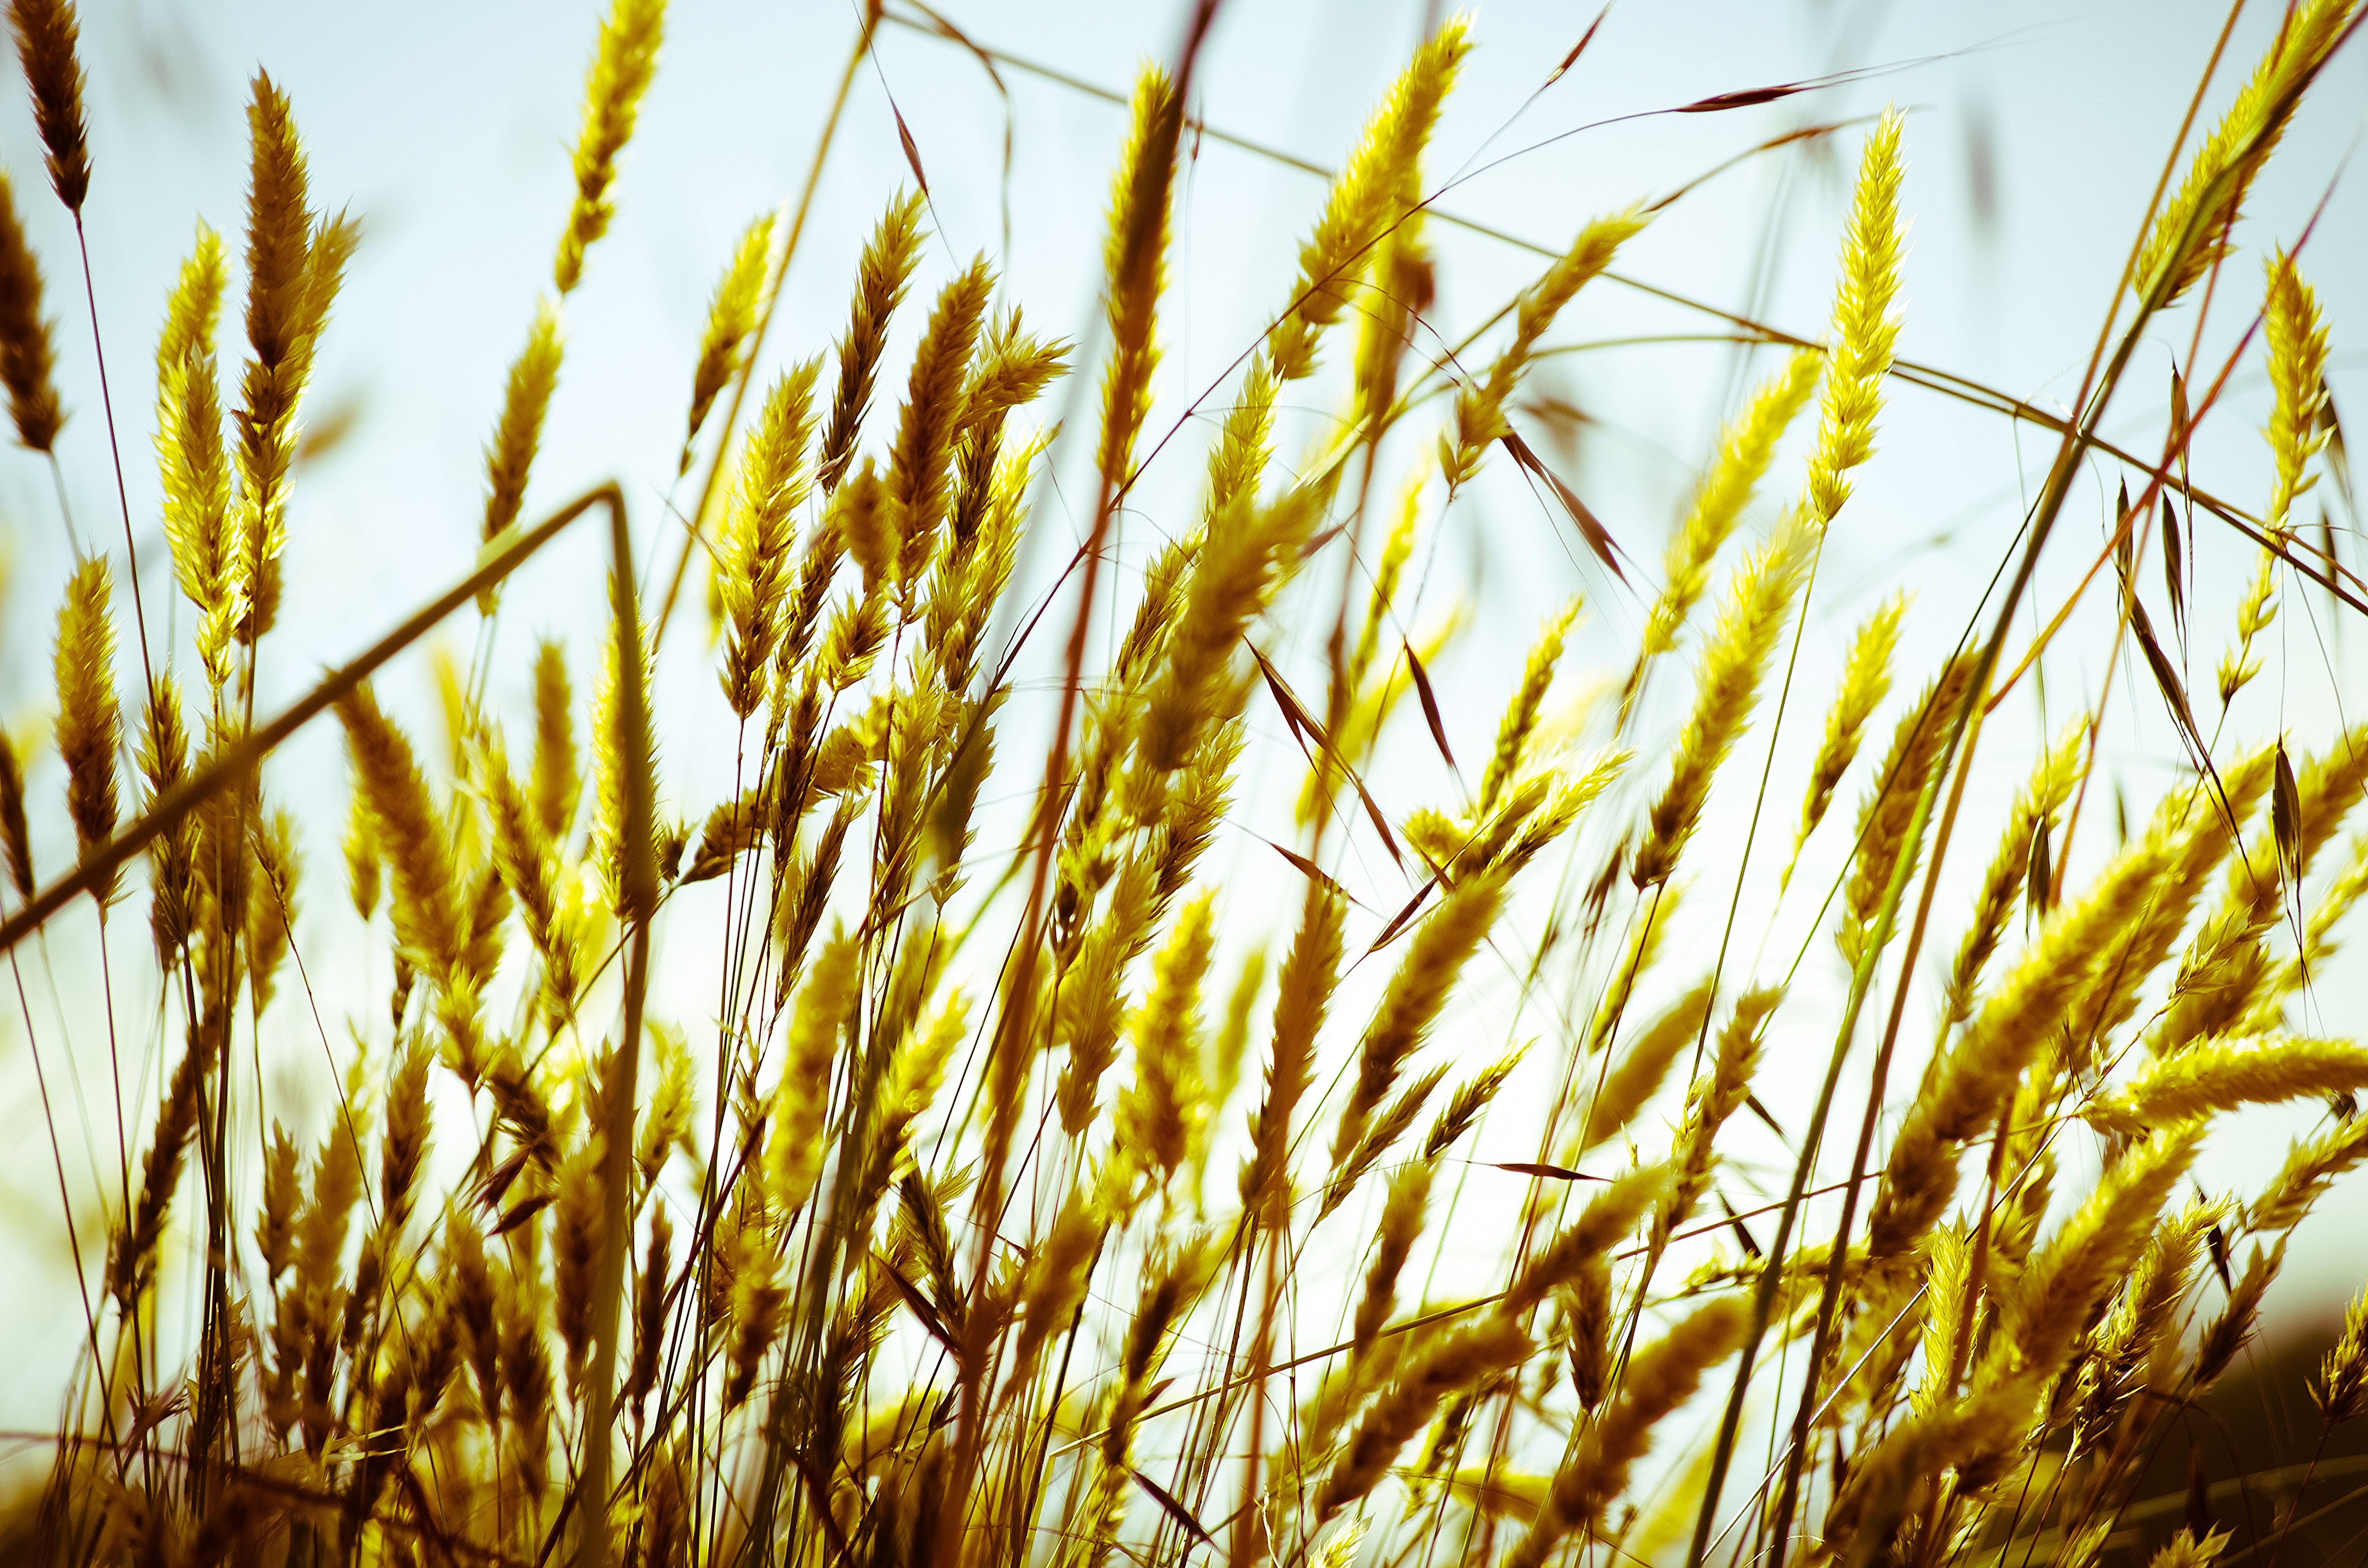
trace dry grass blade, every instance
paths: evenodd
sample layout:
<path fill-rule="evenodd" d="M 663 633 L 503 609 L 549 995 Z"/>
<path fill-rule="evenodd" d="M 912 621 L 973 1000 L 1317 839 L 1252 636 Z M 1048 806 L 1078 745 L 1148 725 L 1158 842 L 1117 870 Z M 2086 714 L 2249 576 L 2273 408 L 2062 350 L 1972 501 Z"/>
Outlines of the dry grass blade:
<path fill-rule="evenodd" d="M 1410 643 L 1402 639 L 1402 649 L 1417 688 L 1419 703 L 1433 741 L 1442 758 L 1452 770 L 1455 764 L 1447 738 L 1437 699 L 1426 669 Z"/>
<path fill-rule="evenodd" d="M 1286 723 L 1304 747 L 1311 744 L 1320 753 L 1325 766 L 1336 767 L 1350 781 L 1370 821 L 1394 861 L 1404 862 L 1387 818 L 1355 769 L 1338 753 L 1323 726 L 1313 717 L 1263 653 L 1245 637 L 1245 644 L 1250 648 L 1269 690 L 1284 715 Z M 1315 764 L 1316 756 L 1311 754 L 1309 760 Z"/>
<path fill-rule="evenodd" d="M 1730 90 L 1677 106 L 1671 112 L 1685 114 L 1716 112 L 1756 106 L 1779 100 L 1820 85 L 1816 83 L 1796 83 L 1753 89 Z"/>
<path fill-rule="evenodd" d="M 924 199 L 928 196 L 928 183 L 917 145 L 901 111 L 891 99 L 891 107 L 902 152 Z"/>
<path fill-rule="evenodd" d="M 1435 872 L 1384 926 L 1367 950 L 1368 955 L 1380 950 L 1408 926 L 1440 884 L 1440 876 Z"/>
<path fill-rule="evenodd" d="M 961 1343 L 948 1327 L 937 1308 L 916 1285 L 887 1261 L 875 1256 L 872 1261 L 887 1276 L 901 1300 L 922 1325 L 950 1354 L 959 1359 L 962 1353 Z"/>
<path fill-rule="evenodd" d="M 2183 684 L 2175 666 L 2162 648 L 2142 603 L 2134 597 L 2129 601 L 2131 631 L 2136 639 L 2154 682 L 2194 756 L 2208 758 L 2208 744 L 2199 730 Z"/>
<path fill-rule="evenodd" d="M 1624 584 L 1626 577 L 1617 560 L 1615 540 L 1593 513 L 1558 476 L 1553 473 L 1519 434 L 1508 431 L 1499 439 L 1524 471 L 1547 483 L 1593 554 Z"/>
<path fill-rule="evenodd" d="M 1560 1165 L 1540 1163 L 1512 1163 L 1486 1162 L 1492 1168 L 1543 1179 L 1572 1182 L 1579 1181 L 1606 1182 L 1611 1178 L 1592 1176 Z"/>
<path fill-rule="evenodd" d="M 1608 0 L 1606 4 L 1562 59 L 1542 85 L 1540 90 L 1553 85 L 1574 66 L 1588 46 L 1607 17 L 1611 7 Z"/>
<path fill-rule="evenodd" d="M 2282 869 L 2289 883 L 2299 882 L 2303 867 L 2301 808 L 2298 786 L 2283 738 L 2275 752 L 2275 770 L 2272 790 L 2272 820 L 2273 839 Z"/>
<path fill-rule="evenodd" d="M 1214 1539 L 1184 1505 L 1164 1487 L 1137 1469 L 1130 1468 L 1128 1474 L 1159 1506 L 1164 1513 L 1195 1540 L 1203 1545 L 1215 1548 Z"/>
<path fill-rule="evenodd" d="M 1360 903 L 1334 878 L 1304 856 L 1269 840 L 1269 845 L 1292 868 L 1330 892 L 1353 903 Z"/>

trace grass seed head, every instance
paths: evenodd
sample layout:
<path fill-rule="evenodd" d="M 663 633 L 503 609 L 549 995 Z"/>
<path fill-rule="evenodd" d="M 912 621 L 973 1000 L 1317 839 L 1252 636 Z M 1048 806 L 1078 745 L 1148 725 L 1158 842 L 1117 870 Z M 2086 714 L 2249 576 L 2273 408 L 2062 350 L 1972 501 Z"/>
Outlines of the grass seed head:
<path fill-rule="evenodd" d="M 641 100 L 653 78 L 664 31 L 665 0 L 617 0 L 601 28 L 593 62 L 586 80 L 582 126 L 574 153 L 575 196 L 554 264 L 553 281 L 563 298 L 577 285 L 588 247 L 604 234 L 614 214 L 608 195 L 616 175 L 617 159 L 634 131 Z"/>
<path fill-rule="evenodd" d="M 117 760 L 120 724 L 113 672 L 115 643 L 109 604 L 110 580 L 106 560 L 93 557 L 79 563 L 69 580 L 60 613 L 55 649 L 55 667 L 59 709 L 55 730 L 59 752 L 68 769 L 68 805 L 81 855 L 87 857 L 110 840 L 118 820 Z M 102 904 L 112 901 L 120 881 L 111 873 L 94 892 Z"/>
<path fill-rule="evenodd" d="M 2330 1426 L 2352 1420 L 2368 1408 L 2368 1289 L 2348 1306 L 2341 1335 L 2324 1359 L 2318 1386 L 2314 1392 L 2325 1420 Z"/>
<path fill-rule="evenodd" d="M 2132 279 L 2143 304 L 2163 310 L 2177 302 L 2231 247 L 2231 235 L 2253 181 L 2274 150 L 2307 87 L 2354 22 L 2354 0 L 2310 0 L 2285 12 L 2272 44 L 2213 133 L 2201 143 L 2180 187 L 2157 214 L 2139 256 Z"/>
<path fill-rule="evenodd" d="M 745 367 L 746 347 L 757 326 L 760 309 L 770 291 L 774 215 L 768 213 L 753 222 L 743 236 L 715 289 L 694 370 L 683 448 L 677 465 L 677 478 L 688 473 L 694 456 L 693 446 L 719 392 Z"/>
<path fill-rule="evenodd" d="M 2327 380 L 2329 333 L 2321 317 L 2315 290 L 2302 278 L 2294 255 L 2282 253 L 2266 259 L 2267 284 L 2262 320 L 2274 403 L 2267 436 L 2276 464 L 2276 481 L 2267 516 L 2273 536 L 2286 530 L 2294 502 L 2316 483 L 2305 468 L 2329 440 L 2330 427 L 2325 416 L 2331 401 Z"/>
<path fill-rule="evenodd" d="M 836 490 L 853 454 L 860 427 L 869 409 L 892 315 L 905 296 L 925 237 L 921 226 L 925 199 L 917 191 L 899 198 L 885 210 L 863 251 L 848 330 L 837 344 L 838 376 L 817 464 L 817 481 L 826 494 Z"/>
<path fill-rule="evenodd" d="M 1904 116 L 1890 108 L 1864 145 L 1842 257 L 1842 278 L 1836 297 L 1830 361 L 1822 400 L 1818 442 L 1810 464 L 1805 498 L 1819 528 L 1830 525 L 1850 495 L 1847 472 L 1870 459 L 1884 381 L 1890 371 L 1899 322 L 1895 312 L 1902 244 L 1897 193 L 1902 168 L 1899 149 Z"/>
<path fill-rule="evenodd" d="M 65 417 L 52 378 L 54 357 L 50 324 L 42 318 L 42 283 L 39 264 L 29 247 L 17 215 L 14 189 L 4 170 L 0 172 L 0 384 L 6 384 L 19 443 L 30 449 L 49 453 Z"/>
<path fill-rule="evenodd" d="M 7 874 L 21 901 L 33 897 L 35 883 L 28 824 L 26 810 L 23 758 L 14 739 L 0 726 L 0 852 L 5 854 Z"/>
<path fill-rule="evenodd" d="M 33 101 L 36 127 L 41 138 L 52 187 L 62 203 L 78 217 L 88 190 L 90 169 L 83 101 L 84 76 L 78 58 L 78 19 L 73 0 L 10 0 L 10 22 L 24 73 Z"/>
<path fill-rule="evenodd" d="M 493 541 L 514 527 L 522 506 L 529 474 L 540 445 L 542 426 L 557 381 L 564 353 L 555 305 L 540 300 L 527 342 L 509 369 L 503 409 L 485 455 L 488 491 L 482 531 L 484 540 Z M 481 612 L 489 613 L 496 598 L 491 588 L 479 597 Z"/>
<path fill-rule="evenodd" d="M 1631 862 L 1631 880 L 1640 891 L 1667 883 L 1700 819 L 1713 777 L 1734 747 L 1755 709 L 1766 667 L 1810 564 L 1813 539 L 1804 518 L 1791 512 L 1769 540 L 1737 570 L 1713 642 L 1705 649 L 1697 680 L 1696 700 L 1679 738 L 1668 783 L 1649 812 L 1646 835 Z"/>
<path fill-rule="evenodd" d="M 1861 624 L 1854 639 L 1840 687 L 1828 711 L 1825 733 L 1811 772 L 1795 841 L 1794 855 L 1823 819 L 1835 790 L 1857 756 L 1865 725 L 1888 693 L 1891 682 L 1891 664 L 1908 597 L 1904 591 L 1890 597 Z"/>
<path fill-rule="evenodd" d="M 1650 1449 L 1653 1430 L 1664 1417 L 1691 1396 L 1705 1370 L 1730 1354 L 1742 1340 L 1748 1317 L 1740 1301 L 1721 1298 L 1697 1310 L 1633 1358 L 1609 1406 L 1581 1436 L 1554 1478 L 1544 1505 L 1507 1561 L 1520 1568 L 1538 1568 L 1569 1533 L 1590 1529 L 1614 1500 L 1625 1492 L 1631 1467 Z"/>

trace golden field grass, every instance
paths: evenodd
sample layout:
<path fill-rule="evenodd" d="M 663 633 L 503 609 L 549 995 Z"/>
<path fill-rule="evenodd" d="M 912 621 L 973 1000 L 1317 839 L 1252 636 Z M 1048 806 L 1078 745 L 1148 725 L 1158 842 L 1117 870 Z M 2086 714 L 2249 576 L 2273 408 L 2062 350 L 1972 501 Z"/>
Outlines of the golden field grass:
<path fill-rule="evenodd" d="M 74 6 L 14 0 L 10 17 L 46 165 L 0 188 L 0 368 L 23 463 L 51 468 L 70 570 L 8 588 L 44 619 L 38 721 L 0 731 L 9 1027 L 44 1129 L 24 1187 L 63 1238 L 74 1337 L 2 1528 L 10 1555 L 55 1563 L 2299 1563 L 2358 1549 L 2353 1419 L 2368 1409 L 2368 1292 L 2318 1364 L 2277 1374 L 2282 1424 L 2233 1474 L 2177 1461 L 2229 1404 L 2296 1225 L 2356 1187 L 2368 1067 L 2338 974 L 2368 871 L 2368 730 L 2299 694 L 2368 599 L 2317 272 L 2311 214 L 2256 199 L 2290 123 L 2366 16 L 2356 0 L 2291 6 L 2257 61 L 2203 59 L 2178 144 L 2095 176 L 2153 193 L 2059 411 L 1902 357 L 1903 177 L 1919 127 L 1901 110 L 1733 142 L 1737 158 L 1830 157 L 1850 192 L 1815 332 L 1701 306 L 1748 373 L 1692 470 L 1666 540 L 1599 516 L 1564 454 L 1571 322 L 1669 215 L 1721 199 L 1710 183 L 1538 219 L 1569 238 L 1479 310 L 1440 263 L 1458 184 L 1436 131 L 1483 27 L 1444 18 L 1324 174 L 1255 333 L 1226 365 L 1172 375 L 1178 210 L 1206 137 L 1193 93 L 1215 0 L 1136 82 L 1109 165 L 1093 328 L 1074 342 L 1024 316 L 994 266 L 945 244 L 910 129 L 834 318 L 778 312 L 842 117 L 891 14 L 864 14 L 810 167 L 712 263 L 700 335 L 681 347 L 664 470 L 552 494 L 536 467 L 666 35 L 664 0 L 614 0 L 589 49 L 565 211 L 483 442 L 481 547 L 391 630 L 359 629 L 325 671 L 287 652 L 292 608 L 328 589 L 286 569 L 317 416 L 316 370 L 361 233 L 268 69 L 248 85 L 245 210 L 198 233 L 144 343 L 99 342 L 84 207 L 98 199 Z M 1936 392 L 2049 452 L 1962 625 L 1918 613 L 1912 579 L 1837 624 L 1822 613 L 1902 389 Z M 1510 482 L 1558 531 L 1554 613 L 1476 676 L 1442 556 Z M 546 546 L 597 556 L 609 590 L 596 636 L 550 635 Z M 2232 491 L 2196 445 L 2260 386 L 2267 485 Z M 156 516 L 58 455 L 69 415 L 155 473 Z M 286 749 L 340 733 L 348 790 L 332 809 L 291 785 Z M 2123 416 L 2163 342 L 2180 345 L 2167 419 Z M 2105 740 L 2137 714 L 2176 764 L 2117 772 Z M 108 375 L 101 407 L 65 407 L 57 365 L 85 355 Z M 1724 116 L 1816 91 L 1798 82 L 1670 107 Z M 21 213 L 56 200 L 77 244 L 36 253 Z M 2283 1149 L 2230 1131 L 2277 1105 L 2296 1132 Z M 1541 82 L 1604 67 L 1592 30 Z M 426 679 L 437 718 L 406 726 L 397 685 Z"/>

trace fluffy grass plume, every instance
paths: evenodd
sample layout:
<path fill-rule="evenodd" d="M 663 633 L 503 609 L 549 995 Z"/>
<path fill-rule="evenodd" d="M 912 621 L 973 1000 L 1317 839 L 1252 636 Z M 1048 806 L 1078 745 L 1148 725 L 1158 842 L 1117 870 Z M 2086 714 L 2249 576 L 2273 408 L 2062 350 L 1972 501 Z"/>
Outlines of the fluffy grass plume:
<path fill-rule="evenodd" d="M 838 377 L 818 463 L 819 483 L 825 493 L 836 489 L 853 453 L 856 437 L 869 409 L 891 316 L 905 296 L 917 261 L 923 236 L 924 199 L 916 192 L 899 197 L 883 213 L 862 255 L 848 328 L 837 344 Z"/>
<path fill-rule="evenodd" d="M 1809 568 L 1815 540 L 1800 514 L 1789 512 L 1774 535 L 1761 544 L 1737 570 L 1713 640 L 1705 648 L 1698 675 L 1695 700 L 1672 762 L 1670 777 L 1649 813 L 1647 834 L 1631 860 L 1630 878 L 1640 890 L 1667 882 L 1699 824 L 1713 780 L 1745 730 L 1757 702 L 1767 665 Z"/>
<path fill-rule="evenodd" d="M 180 587 L 206 622 L 199 636 L 199 652 L 211 670 L 219 665 L 244 592 L 231 527 L 231 474 L 225 449 L 213 346 L 224 281 L 221 240 L 213 231 L 200 224 L 192 254 L 182 264 L 157 348 L 156 449 L 164 491 L 164 529 Z"/>
<path fill-rule="evenodd" d="M 2316 1395 L 2323 1415 L 2330 1426 L 2354 1419 L 2368 1406 L 2368 1288 L 2348 1306 L 2340 1338 L 2326 1358 Z"/>
<path fill-rule="evenodd" d="M 253 79 L 249 109 L 250 168 L 245 256 L 249 277 L 245 323 L 250 352 L 240 384 L 242 402 L 235 416 L 239 567 L 246 596 L 237 636 L 251 648 L 275 624 L 281 591 L 279 560 L 284 548 L 289 481 L 297 445 L 296 418 L 319 340 L 359 232 L 345 216 L 319 220 L 308 204 L 308 171 L 290 102 L 264 71 Z"/>
<path fill-rule="evenodd" d="M 2148 1128 L 2249 1103 L 2265 1103 L 2298 1097 L 2351 1094 L 2368 1086 L 2368 1051 L 2342 1041 L 2273 1039 L 2250 1042 L 2231 1041 L 2194 1046 L 2177 1057 L 2153 1064 L 2119 1093 L 2095 1101 L 2083 1114 L 2095 1126 L 2134 1135 Z"/>
<path fill-rule="evenodd" d="M 810 360 L 781 378 L 768 396 L 751 444 L 744 456 L 738 492 L 729 518 L 719 574 L 730 633 L 723 680 L 732 709 L 742 720 L 752 716 L 764 700 L 766 683 L 789 592 L 790 548 L 797 512 L 809 487 L 808 452 L 813 434 L 813 396 L 818 364 Z"/>
<path fill-rule="evenodd" d="M 1099 468 L 1105 485 L 1117 486 L 1126 480 L 1135 442 L 1151 403 L 1150 380 L 1156 365 L 1156 307 L 1164 284 L 1169 226 L 1169 194 L 1183 109 L 1175 85 L 1156 67 L 1144 72 L 1136 85 L 1125 154 L 1113 179 L 1103 260 L 1109 280 L 1106 317 L 1112 344 L 1104 377 Z"/>
<path fill-rule="evenodd" d="M 1625 1493 L 1633 1466 L 1650 1449 L 1653 1428 L 1672 1410 L 1691 1398 L 1704 1371 L 1730 1354 L 1742 1337 L 1746 1319 L 1738 1302 L 1719 1300 L 1694 1311 L 1664 1337 L 1645 1347 L 1622 1372 L 1621 1392 L 1599 1418 L 1589 1424 L 1553 1478 L 1546 1503 L 1506 1561 L 1526 1568 L 1546 1562 L 1562 1540 L 1572 1532 L 1590 1529 L 1614 1500 Z"/>
<path fill-rule="evenodd" d="M 1520 297 L 1515 312 L 1515 335 L 1476 385 L 1466 385 L 1458 392 L 1454 437 L 1441 441 L 1440 467 L 1452 489 L 1465 481 L 1477 468 L 1488 447 L 1511 432 L 1503 410 L 1538 343 L 1579 290 L 1611 264 L 1621 245 L 1643 229 L 1647 220 L 1641 211 L 1631 210 L 1597 220 L 1581 231 L 1566 252 Z"/>
<path fill-rule="evenodd" d="M 1334 185 L 1315 228 L 1299 248 L 1299 269 L 1287 309 L 1266 335 L 1264 371 L 1281 382 L 1302 380 L 1314 372 L 1316 335 L 1346 311 L 1384 234 L 1407 218 L 1403 198 L 1472 43 L 1469 21 L 1457 16 L 1447 20 L 1419 47 L 1364 129 L 1360 140 Z"/>

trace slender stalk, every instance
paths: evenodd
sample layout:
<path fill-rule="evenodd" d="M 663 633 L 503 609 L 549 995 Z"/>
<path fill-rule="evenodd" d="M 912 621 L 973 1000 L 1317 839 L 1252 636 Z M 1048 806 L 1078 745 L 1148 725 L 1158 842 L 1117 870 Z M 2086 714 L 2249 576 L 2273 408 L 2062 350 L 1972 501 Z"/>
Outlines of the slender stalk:
<path fill-rule="evenodd" d="M 129 509 L 128 494 L 111 399 L 111 392 L 101 335 L 86 233 L 82 212 L 78 207 L 73 213 L 84 278 L 95 355 L 123 527 L 130 586 L 142 659 L 145 689 L 154 701 L 156 687 L 141 591 L 139 563 Z"/>
<path fill-rule="evenodd" d="M 631 1233 L 629 1208 L 634 1138 L 636 1082 L 648 978 L 650 927 L 657 895 L 654 815 L 653 750 L 640 619 L 624 507 L 620 503 L 609 506 L 618 666 L 615 741 L 622 786 L 622 908 L 632 930 L 626 973 L 622 1032 L 598 1114 L 605 1152 L 602 1171 L 604 1216 L 593 1286 L 593 1353 L 587 1374 L 581 1491 L 587 1501 L 578 1529 L 576 1568 L 605 1568 L 609 1550 L 607 1499 L 611 1463 L 617 1333 Z"/>

